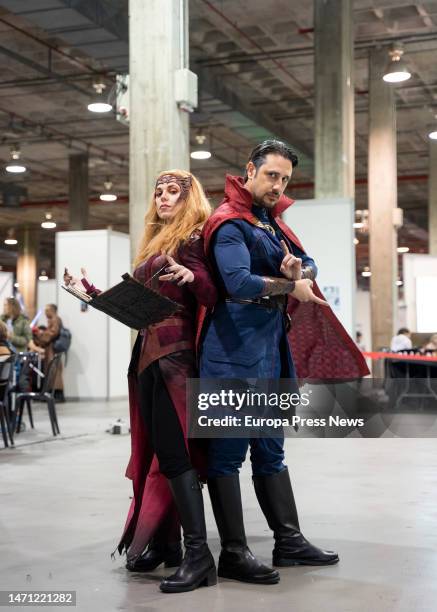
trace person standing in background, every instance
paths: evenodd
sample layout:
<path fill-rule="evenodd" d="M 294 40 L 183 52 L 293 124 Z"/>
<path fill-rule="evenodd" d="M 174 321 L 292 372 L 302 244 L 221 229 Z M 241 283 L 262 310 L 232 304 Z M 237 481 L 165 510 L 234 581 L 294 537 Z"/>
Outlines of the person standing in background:
<path fill-rule="evenodd" d="M 15 351 L 18 352 L 26 351 L 29 343 L 32 338 L 32 334 L 28 318 L 23 314 L 20 304 L 16 298 L 12 297 L 7 297 L 4 303 L 4 312 L 0 319 L 8 326 L 8 333 L 7 338 Z"/>
<path fill-rule="evenodd" d="M 57 306 L 54 304 L 48 304 L 45 308 L 45 314 L 47 321 L 47 329 L 42 329 L 38 328 L 35 333 L 34 343 L 38 346 L 45 349 L 44 364 L 44 371 L 47 372 L 48 366 L 54 357 L 55 353 L 54 344 L 61 332 L 62 326 L 62 321 L 57 312 Z M 61 360 L 56 375 L 54 386 L 55 392 L 55 399 L 61 402 L 65 402 L 63 379 L 63 364 Z"/>

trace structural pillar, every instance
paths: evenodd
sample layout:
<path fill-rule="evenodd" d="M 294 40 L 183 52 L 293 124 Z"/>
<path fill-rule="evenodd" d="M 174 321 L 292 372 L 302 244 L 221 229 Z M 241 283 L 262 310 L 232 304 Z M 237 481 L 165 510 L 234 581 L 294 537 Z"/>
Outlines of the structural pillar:
<path fill-rule="evenodd" d="M 84 230 L 88 229 L 89 206 L 88 171 L 88 153 L 75 153 L 69 155 L 69 206 L 70 230 Z"/>
<path fill-rule="evenodd" d="M 144 228 L 144 217 L 152 195 L 157 174 L 162 171 L 173 169 L 189 170 L 189 121 L 187 113 L 179 109 L 175 101 L 175 70 L 188 67 L 188 0 L 129 0 L 129 79 L 130 101 L 129 117 L 130 125 L 130 165 L 129 204 L 131 247 L 131 254 L 134 259 Z"/>
<path fill-rule="evenodd" d="M 17 281 L 19 285 L 19 291 L 23 299 L 26 313 L 31 320 L 36 313 L 37 297 L 38 258 L 39 254 L 39 230 L 27 228 L 20 232 L 19 241 L 19 247 L 17 263 Z"/>
<path fill-rule="evenodd" d="M 315 198 L 354 198 L 355 169 L 354 134 L 353 37 L 352 0 L 315 0 L 314 7 L 315 41 Z"/>
<path fill-rule="evenodd" d="M 428 184 L 429 188 L 428 199 L 428 217 L 429 239 L 429 254 L 437 257 L 437 140 L 429 139 L 429 177 Z"/>
<path fill-rule="evenodd" d="M 314 33 L 315 55 L 314 73 L 315 95 L 315 200 L 304 203 L 302 213 L 302 223 L 309 228 L 314 227 L 314 218 L 317 218 L 317 227 L 329 232 L 334 248 L 327 249 L 323 240 L 315 238 L 316 230 L 308 235 L 299 227 L 299 235 L 305 236 L 305 243 L 319 265 L 318 282 L 338 317 L 351 335 L 355 334 L 355 308 L 356 276 L 353 237 L 354 205 L 354 112 L 352 0 L 314 0 Z M 290 223 L 297 228 L 297 211 L 294 207 L 290 214 Z"/>
<path fill-rule="evenodd" d="M 373 350 L 389 346 L 397 318 L 397 234 L 394 223 L 395 213 L 397 206 L 397 164 L 396 141 L 396 118 L 393 86 L 383 81 L 382 77 L 389 58 L 387 47 L 373 49 L 370 51 L 369 74 L 369 133 L 368 166 L 369 234 L 371 312 L 372 346 Z"/>

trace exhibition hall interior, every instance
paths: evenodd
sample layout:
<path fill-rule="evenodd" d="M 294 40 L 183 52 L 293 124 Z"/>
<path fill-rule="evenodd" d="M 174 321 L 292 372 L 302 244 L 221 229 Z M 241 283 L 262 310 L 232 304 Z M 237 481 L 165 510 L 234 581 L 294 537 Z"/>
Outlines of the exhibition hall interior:
<path fill-rule="evenodd" d="M 80 610 L 214 610 L 278 610 L 342 612 L 428 612 L 435 611 L 437 556 L 437 230 L 437 0 L 103 0 L 0 0 L 0 606 L 49 605 L 38 596 L 50 593 L 51 605 L 74 605 Z M 281 379 L 281 389 L 311 390 L 318 399 L 306 412 L 302 403 L 295 413 L 310 416 L 281 431 L 244 433 L 250 449 L 233 476 L 240 482 L 246 546 L 266 566 L 275 565 L 274 580 L 249 579 L 237 563 L 225 569 L 226 520 L 214 504 L 216 492 L 211 466 L 232 464 L 232 434 L 222 428 L 218 437 L 228 438 L 213 458 L 214 434 L 189 434 L 195 414 L 188 379 Z M 217 563 L 188 587 L 180 588 L 181 576 L 189 564 L 192 496 L 179 506 L 177 477 L 167 475 L 159 446 L 173 449 L 174 415 L 184 451 L 203 482 L 193 487 L 203 500 L 206 531 L 201 537 Z M 278 558 L 288 514 L 274 518 L 274 492 L 261 494 L 258 479 L 277 472 L 268 461 L 259 469 L 259 447 L 282 436 L 283 468 L 287 465 L 299 513 L 296 533 L 319 554 L 338 554 L 334 562 Z M 186 549 L 176 588 L 171 580 L 175 571 L 150 524 L 172 503 Z M 231 278 L 242 271 L 265 287 L 256 294 L 232 293 L 223 271 L 225 227 L 242 237 L 237 257 L 226 260 Z M 260 200 L 256 187 L 265 175 L 273 193 Z M 138 555 L 158 555 L 156 563 L 141 569 Z M 269 276 L 279 277 L 288 288 L 268 290 Z M 254 369 L 254 362 L 273 363 L 277 343 L 277 368 Z M 257 158 L 252 151 L 267 140 L 271 148 Z"/>

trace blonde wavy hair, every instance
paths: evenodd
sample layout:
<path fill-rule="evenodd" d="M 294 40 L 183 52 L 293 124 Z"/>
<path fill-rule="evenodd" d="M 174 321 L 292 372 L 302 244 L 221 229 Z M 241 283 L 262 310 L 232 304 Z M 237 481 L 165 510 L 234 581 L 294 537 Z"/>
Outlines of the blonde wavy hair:
<path fill-rule="evenodd" d="M 165 222 L 158 217 L 155 200 L 155 189 L 150 200 L 149 207 L 145 217 L 145 229 L 133 264 L 135 268 L 154 254 L 164 253 L 174 255 L 181 244 L 189 239 L 193 232 L 200 229 L 211 214 L 212 210 L 201 185 L 194 175 L 188 172 L 176 169 L 163 171 L 157 176 L 157 183 L 161 176 L 170 174 L 181 179 L 191 177 L 191 186 L 183 206 L 169 222 Z"/>

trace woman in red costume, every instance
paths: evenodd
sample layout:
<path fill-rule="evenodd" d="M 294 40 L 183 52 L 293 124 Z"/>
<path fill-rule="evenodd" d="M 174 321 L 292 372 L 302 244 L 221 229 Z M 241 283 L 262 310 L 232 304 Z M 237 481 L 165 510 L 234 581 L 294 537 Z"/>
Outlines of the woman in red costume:
<path fill-rule="evenodd" d="M 160 587 L 163 592 L 181 592 L 216 583 L 216 570 L 213 558 L 207 544 L 203 500 L 198 475 L 202 468 L 203 453 L 186 438 L 186 379 L 197 376 L 195 352 L 196 314 L 198 304 L 211 308 L 216 300 L 216 291 L 203 255 L 203 241 L 200 235 L 202 226 L 212 211 L 200 184 L 192 174 L 178 169 L 161 173 L 158 177 L 150 206 L 145 218 L 145 229 L 134 264 L 134 278 L 182 306 L 174 315 L 139 332 L 134 348 L 128 374 L 131 429 L 131 456 L 126 474 L 133 482 L 133 499 L 118 550 L 127 550 L 127 568 L 132 571 L 150 571 L 164 562 L 167 567 L 180 566 L 175 574 L 163 580 Z M 184 532 L 185 555 L 182 560 L 179 520 Z M 81 282 L 89 293 L 96 290 L 84 277 Z M 76 282 L 66 270 L 65 283 Z"/>

